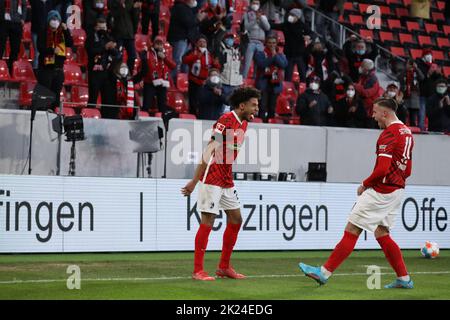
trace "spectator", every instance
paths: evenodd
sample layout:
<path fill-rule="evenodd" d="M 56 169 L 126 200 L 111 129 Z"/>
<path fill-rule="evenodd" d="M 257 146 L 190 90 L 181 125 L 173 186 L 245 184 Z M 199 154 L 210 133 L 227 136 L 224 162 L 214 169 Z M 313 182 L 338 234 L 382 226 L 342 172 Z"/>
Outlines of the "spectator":
<path fill-rule="evenodd" d="M 66 48 L 72 46 L 72 37 L 65 23 L 61 23 L 61 17 L 58 11 L 53 10 L 48 13 L 47 20 L 47 26 L 38 36 L 37 43 L 40 54 L 39 59 L 39 72 L 38 77 L 39 83 L 52 91 L 55 95 L 55 101 L 52 107 L 57 107 L 60 103 L 60 94 L 64 81 L 64 75 L 63 68 L 66 57 Z"/>
<path fill-rule="evenodd" d="M 170 71 L 176 67 L 175 63 L 171 58 L 166 55 L 164 48 L 164 39 L 160 36 L 156 36 L 153 43 L 153 46 L 148 53 L 145 50 L 142 55 L 142 77 L 144 77 L 144 85 L 143 110 L 146 111 L 153 109 L 154 99 L 156 97 L 159 111 L 164 114 L 167 110 L 166 100 L 167 102 L 167 90 L 170 86 Z"/>
<path fill-rule="evenodd" d="M 135 42 L 135 34 L 137 30 L 140 11 L 141 2 L 134 2 L 134 0 L 108 0 L 108 6 L 112 20 L 112 24 L 111 28 L 113 37 L 116 39 L 118 47 L 126 49 L 128 57 L 127 62 L 128 69 L 133 73 L 136 55 Z"/>
<path fill-rule="evenodd" d="M 111 84 L 109 72 L 112 62 L 120 58 L 120 53 L 117 44 L 111 35 L 107 30 L 107 23 L 105 17 L 100 17 L 96 19 L 96 24 L 94 28 L 94 32 L 89 34 L 86 41 L 85 46 L 88 56 L 88 66 L 87 66 L 89 86 L 89 107 L 94 107 L 97 102 L 98 94 L 101 93 L 102 104 L 109 105 L 114 104 L 115 100 L 111 95 L 112 91 L 111 86 L 116 84 Z"/>
<path fill-rule="evenodd" d="M 256 52 L 255 58 L 257 69 L 256 88 L 262 91 L 261 102 L 261 106 L 259 110 L 259 117 L 265 121 L 275 116 L 275 110 L 278 97 L 282 90 L 284 75 L 284 71 L 286 68 L 288 63 L 285 55 L 277 48 L 277 40 L 275 36 L 268 36 L 266 42 L 266 46 L 265 50 Z"/>
<path fill-rule="evenodd" d="M 437 80 L 435 84 L 435 93 L 428 98 L 427 103 L 428 128 L 429 131 L 438 132 L 450 132 L 450 96 L 448 88 L 448 81 L 442 78 Z"/>
<path fill-rule="evenodd" d="M 13 63 L 17 60 L 21 43 L 22 35 L 22 28 L 25 22 L 27 10 L 27 4 L 26 0 L 0 0 L 0 59 L 2 58 L 6 48 L 7 39 L 9 38 L 10 46 L 10 52 L 8 62 L 7 62 L 10 73 L 12 72 Z"/>
<path fill-rule="evenodd" d="M 173 59 L 176 64 L 176 69 L 173 70 L 172 75 L 173 80 L 176 81 L 177 74 L 180 70 L 182 59 L 187 50 L 189 42 L 194 43 L 198 35 L 197 19 L 192 10 L 198 3 L 194 0 L 176 0 L 173 7 L 171 9 L 170 21 L 168 35 L 168 40 L 173 49 Z M 199 18 L 203 19 L 205 14 L 200 14 Z"/>
<path fill-rule="evenodd" d="M 371 119 L 373 111 L 373 102 L 379 97 L 383 94 L 383 90 L 379 83 L 378 79 L 376 75 L 374 62 L 369 59 L 364 59 L 359 68 L 360 77 L 358 82 L 354 86 L 356 91 L 362 98 L 363 102 L 366 112 L 367 117 Z M 370 127 L 375 127 L 375 121 L 368 121 L 372 124 L 369 124 Z"/>
<path fill-rule="evenodd" d="M 141 22 L 142 30 L 142 34 L 148 35 L 150 22 L 151 22 L 151 32 L 152 30 L 151 38 L 153 42 L 159 32 L 159 22 L 160 4 L 160 0 L 143 0 L 141 11 L 142 18 Z"/>
<path fill-rule="evenodd" d="M 310 33 L 310 29 L 302 20 L 303 15 L 301 9 L 293 8 L 295 9 L 290 10 L 286 22 L 279 24 L 271 24 L 272 29 L 284 31 L 285 43 L 284 52 L 288 60 L 288 64 L 285 75 L 286 81 L 292 81 L 292 77 L 295 65 L 299 73 L 301 82 L 306 82 L 306 67 L 304 58 L 306 53 L 305 42 L 305 36 Z"/>
<path fill-rule="evenodd" d="M 339 45 L 339 26 L 338 22 L 339 16 L 343 14 L 344 9 L 343 7 L 345 0 L 319 0 L 317 4 L 317 9 L 327 17 L 335 21 L 333 22 L 325 18 L 323 15 L 319 14 L 316 15 L 316 24 L 317 32 L 323 37 L 324 41 L 328 41 L 328 36 L 327 32 L 329 29 L 329 37 L 332 42 Z"/>
<path fill-rule="evenodd" d="M 94 28 L 95 29 L 97 18 L 104 16 L 107 16 L 105 9 L 105 0 L 83 0 L 82 4 L 83 6 L 83 27 L 88 37 L 90 33 L 95 32 Z"/>
<path fill-rule="evenodd" d="M 260 1 L 261 5 L 261 9 L 265 16 L 268 18 L 269 22 L 273 23 L 277 23 L 281 22 L 281 0 L 262 0 Z"/>
<path fill-rule="evenodd" d="M 33 70 L 38 70 L 39 56 L 39 52 L 37 44 L 37 40 L 38 36 L 41 32 L 47 28 L 47 16 L 49 12 L 53 9 L 53 4 L 51 0 L 30 0 L 31 10 L 31 33 L 34 50 Z"/>
<path fill-rule="evenodd" d="M 430 13 L 431 1 L 429 0 L 412 0 L 411 2 L 410 9 L 410 13 L 411 17 L 419 19 L 418 20 L 423 29 L 424 23 L 423 19 L 429 20 L 430 18 Z"/>
<path fill-rule="evenodd" d="M 60 14 L 61 18 L 61 22 L 67 24 L 68 15 L 67 14 L 67 10 L 69 6 L 73 4 L 73 0 L 51 0 L 49 1 L 53 1 L 54 6 L 54 10 L 58 11 Z"/>
<path fill-rule="evenodd" d="M 422 57 L 416 59 L 417 67 L 425 77 L 419 82 L 420 92 L 420 105 L 419 114 L 418 118 L 419 126 L 422 130 L 425 130 L 426 103 L 427 99 L 435 93 L 435 82 L 441 77 L 441 73 L 440 69 L 437 65 L 433 63 L 433 57 L 431 49 L 424 49 L 422 53 Z"/>
<path fill-rule="evenodd" d="M 404 72 L 400 74 L 399 79 L 400 79 L 401 89 L 404 93 L 405 105 L 407 108 L 409 116 L 409 122 L 410 126 L 417 127 L 418 125 L 418 118 L 420 106 L 420 91 L 419 82 L 424 79 L 424 75 L 413 60 L 409 59 L 406 64 L 406 68 Z"/>
<path fill-rule="evenodd" d="M 329 125 L 332 121 L 334 109 L 331 104 L 328 98 L 320 89 L 320 78 L 316 76 L 308 80 L 309 84 L 309 88 L 302 94 L 298 98 L 296 108 L 297 113 L 299 114 L 301 118 L 302 124 L 306 125 L 319 126 L 325 126 Z"/>
<path fill-rule="evenodd" d="M 301 21 L 307 25 L 311 25 L 312 11 L 312 10 L 307 7 L 307 1 L 305 0 L 282 0 L 281 2 L 281 6 L 287 13 L 291 10 L 296 8 L 302 10 L 302 14 Z"/>
<path fill-rule="evenodd" d="M 332 104 L 335 105 L 337 101 L 341 100 L 342 98 L 346 97 L 346 90 L 349 84 L 353 84 L 350 78 L 346 75 L 341 75 L 340 70 L 336 70 L 331 73 L 326 81 L 322 82 L 321 87 L 322 91 L 326 94 Z"/>
<path fill-rule="evenodd" d="M 186 54 L 183 58 L 183 63 L 189 65 L 189 74 L 188 78 L 189 82 L 189 105 L 190 113 L 197 115 L 198 109 L 198 97 L 200 88 L 203 86 L 208 77 L 209 71 L 212 68 L 220 69 L 220 65 L 207 48 L 207 40 L 205 36 L 200 36 L 196 43 L 196 47 L 191 51 Z"/>
<path fill-rule="evenodd" d="M 260 10 L 260 0 L 252 0 L 249 9 L 243 16 L 243 27 L 245 36 L 248 38 L 248 44 L 246 49 L 243 73 L 243 77 L 247 78 L 250 67 L 254 57 L 256 51 L 264 51 L 264 46 L 263 44 L 265 40 L 266 34 L 270 29 L 270 25 L 266 16 Z"/>
<path fill-rule="evenodd" d="M 444 11 L 444 15 L 446 20 L 445 20 L 447 25 L 450 25 L 450 1 L 448 0 L 446 0 L 445 3 Z"/>
<path fill-rule="evenodd" d="M 231 33 L 227 33 L 223 39 L 219 50 L 216 55 L 218 58 L 219 62 L 223 67 L 220 76 L 222 87 L 223 94 L 227 98 L 235 88 L 241 86 L 243 83 L 243 78 L 240 73 L 241 61 L 240 51 L 235 42 L 234 35 Z"/>
<path fill-rule="evenodd" d="M 224 106 L 227 100 L 221 87 L 221 84 L 219 70 L 212 68 L 209 72 L 209 76 L 203 87 L 199 90 L 199 119 L 208 120 L 216 120 L 220 117 L 223 112 Z"/>
<path fill-rule="evenodd" d="M 332 51 L 325 47 L 320 41 L 315 41 L 308 49 L 307 65 L 306 78 L 310 78 L 316 76 L 320 78 L 322 82 L 326 81 L 331 73 L 336 69 L 333 59 L 332 55 Z"/>
<path fill-rule="evenodd" d="M 200 11 L 205 14 L 205 18 L 201 22 L 199 26 L 200 28 L 200 32 L 206 36 L 208 40 L 208 49 L 212 52 L 216 52 L 227 29 L 231 28 L 231 22 L 230 17 L 227 16 L 226 8 L 220 6 L 218 0 L 208 0 L 207 4 L 205 8 Z"/>
<path fill-rule="evenodd" d="M 366 38 L 366 40 L 361 39 L 357 40 L 356 36 L 352 35 L 348 41 L 344 45 L 344 54 L 348 61 L 349 69 L 349 74 L 353 82 L 357 82 L 359 78 L 359 73 L 358 71 L 361 64 L 364 59 L 369 59 L 375 61 L 379 53 L 378 49 L 373 42 L 373 39 L 369 37 Z"/>
<path fill-rule="evenodd" d="M 366 112 L 363 104 L 361 99 L 356 93 L 355 88 L 353 84 L 349 84 L 345 91 L 345 96 L 338 100 L 334 105 L 335 125 L 339 127 L 343 127 L 362 128 L 366 127 Z"/>
<path fill-rule="evenodd" d="M 383 95 L 383 97 L 389 99 L 393 99 L 396 101 L 397 105 L 397 109 L 396 114 L 399 120 L 403 122 L 404 123 L 406 123 L 407 115 L 408 110 L 407 109 L 404 103 L 403 94 L 400 90 L 399 92 L 399 87 L 394 83 L 390 83 L 386 88 L 386 90 Z"/>

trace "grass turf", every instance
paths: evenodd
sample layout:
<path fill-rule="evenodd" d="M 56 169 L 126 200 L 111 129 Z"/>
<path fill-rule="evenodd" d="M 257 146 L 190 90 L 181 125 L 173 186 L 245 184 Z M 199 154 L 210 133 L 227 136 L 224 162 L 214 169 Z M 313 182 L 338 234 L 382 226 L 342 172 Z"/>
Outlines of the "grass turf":
<path fill-rule="evenodd" d="M 396 278 L 381 251 L 356 251 L 340 267 L 326 285 L 320 287 L 312 280 L 302 275 L 297 266 L 299 261 L 314 265 L 322 264 L 330 253 L 326 251 L 250 252 L 237 252 L 233 254 L 233 264 L 236 270 L 251 277 L 244 280 L 218 279 L 213 282 L 203 282 L 191 280 L 193 253 L 130 253 L 52 254 L 0 255 L 0 299 L 186 299 L 294 299 L 298 300 L 307 299 L 450 299 L 450 251 L 442 251 L 438 259 L 430 260 L 422 258 L 418 250 L 404 251 L 405 261 L 415 283 L 415 290 L 390 289 L 372 290 L 367 289 L 367 265 L 377 265 L 381 267 L 381 286 Z M 70 275 L 66 273 L 68 265 L 79 265 L 81 272 L 81 290 L 69 290 L 66 286 L 67 279 Z M 205 269 L 213 275 L 220 256 L 220 252 L 206 252 Z"/>

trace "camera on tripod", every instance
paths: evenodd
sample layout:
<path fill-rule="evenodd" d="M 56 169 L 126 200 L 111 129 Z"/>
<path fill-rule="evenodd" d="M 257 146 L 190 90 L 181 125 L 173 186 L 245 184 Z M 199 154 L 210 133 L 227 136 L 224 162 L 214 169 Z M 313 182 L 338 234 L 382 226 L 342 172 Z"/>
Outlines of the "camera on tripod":
<path fill-rule="evenodd" d="M 66 136 L 66 141 L 71 142 L 81 141 L 85 139 L 83 119 L 81 115 L 75 115 L 73 116 L 65 116 L 63 121 L 64 133 Z"/>

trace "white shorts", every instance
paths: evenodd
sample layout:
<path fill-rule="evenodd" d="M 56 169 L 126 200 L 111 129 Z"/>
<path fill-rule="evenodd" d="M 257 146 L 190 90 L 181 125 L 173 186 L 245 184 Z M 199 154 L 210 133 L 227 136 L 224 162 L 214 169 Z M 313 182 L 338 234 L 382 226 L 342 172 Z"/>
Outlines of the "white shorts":
<path fill-rule="evenodd" d="M 199 182 L 197 205 L 197 210 L 201 212 L 205 212 L 214 214 L 219 215 L 219 209 L 229 210 L 240 209 L 240 203 L 238 198 L 237 193 L 234 187 L 230 188 L 224 188 L 217 186 L 203 183 Z"/>
<path fill-rule="evenodd" d="M 388 194 L 379 193 L 371 188 L 363 192 L 361 196 L 359 196 L 354 206 L 348 219 L 349 222 L 367 231 L 374 232 L 379 225 L 384 226 L 390 229 L 394 226 L 396 215 L 400 207 L 403 196 L 404 189 L 398 189 L 393 192 Z"/>

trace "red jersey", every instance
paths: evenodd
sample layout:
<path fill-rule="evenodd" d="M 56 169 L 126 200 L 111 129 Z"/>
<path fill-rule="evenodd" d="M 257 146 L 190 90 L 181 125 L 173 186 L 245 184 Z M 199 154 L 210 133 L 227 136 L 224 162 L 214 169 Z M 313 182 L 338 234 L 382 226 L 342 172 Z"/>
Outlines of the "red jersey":
<path fill-rule="evenodd" d="M 386 157 L 391 159 L 387 174 L 381 179 L 376 181 L 374 185 L 366 185 L 368 179 L 363 183 L 367 187 L 371 187 L 376 191 L 380 193 L 390 193 L 400 188 L 404 188 L 406 179 L 410 176 L 412 168 L 412 151 L 414 144 L 413 136 L 410 130 L 406 125 L 399 121 L 391 124 L 382 132 L 377 142 L 376 150 L 377 158 L 375 166 L 376 168 L 379 161 L 379 157 Z"/>
<path fill-rule="evenodd" d="M 232 165 L 238 154 L 240 148 L 244 142 L 245 134 L 248 124 L 247 120 L 241 121 L 234 111 L 233 111 L 223 114 L 213 126 L 212 139 L 213 139 L 221 143 L 221 147 L 216 149 L 213 154 L 202 177 L 199 179 L 204 183 L 219 186 L 223 188 L 230 188 L 234 186 L 232 172 Z"/>

